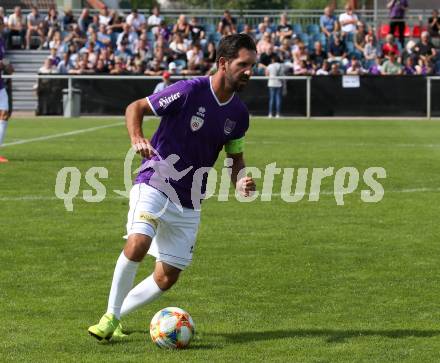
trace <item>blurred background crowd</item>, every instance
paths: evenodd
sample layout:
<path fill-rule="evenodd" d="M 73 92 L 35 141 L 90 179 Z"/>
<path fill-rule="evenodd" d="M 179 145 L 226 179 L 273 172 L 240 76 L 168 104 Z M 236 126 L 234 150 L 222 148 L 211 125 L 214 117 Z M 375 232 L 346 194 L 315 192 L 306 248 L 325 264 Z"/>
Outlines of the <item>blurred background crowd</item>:
<path fill-rule="evenodd" d="M 3 24 L 3 36 L 9 49 L 48 49 L 51 53 L 41 66 L 38 73 L 81 74 L 127 74 L 162 75 L 165 71 L 171 75 L 203 75 L 215 71 L 216 45 L 222 36 L 238 32 L 247 33 L 255 39 L 259 58 L 254 72 L 258 75 L 267 75 L 269 64 L 276 63 L 282 65 L 276 69 L 279 75 L 338 75 L 342 74 L 403 75 L 423 75 L 440 74 L 440 20 L 436 9 L 428 19 L 419 18 L 420 23 L 411 27 L 404 22 L 408 5 L 406 1 L 390 1 L 388 6 L 390 13 L 390 22 L 377 29 L 367 23 L 347 4 L 341 13 L 336 16 L 331 6 L 323 9 L 319 23 L 303 26 L 291 22 L 286 13 L 275 19 L 265 15 L 256 27 L 239 21 L 226 9 L 219 23 L 205 23 L 202 18 L 188 17 L 182 14 L 172 21 L 166 21 L 157 6 L 148 13 L 143 13 L 134 8 L 127 15 L 105 7 L 95 12 L 85 8 L 78 17 L 68 10 L 60 14 L 54 6 L 44 10 L 33 7 L 25 16 L 18 5 L 9 15 L 0 6 L 0 20 Z"/>

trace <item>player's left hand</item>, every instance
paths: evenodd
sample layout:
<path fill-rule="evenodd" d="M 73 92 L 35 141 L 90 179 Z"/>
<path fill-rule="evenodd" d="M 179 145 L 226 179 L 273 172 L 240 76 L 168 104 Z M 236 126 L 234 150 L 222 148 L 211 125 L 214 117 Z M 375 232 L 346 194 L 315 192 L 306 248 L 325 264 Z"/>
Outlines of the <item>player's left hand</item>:
<path fill-rule="evenodd" d="M 237 181 L 236 186 L 237 191 L 243 196 L 246 197 L 251 196 L 256 189 L 256 185 L 254 181 L 251 177 L 244 177 Z"/>

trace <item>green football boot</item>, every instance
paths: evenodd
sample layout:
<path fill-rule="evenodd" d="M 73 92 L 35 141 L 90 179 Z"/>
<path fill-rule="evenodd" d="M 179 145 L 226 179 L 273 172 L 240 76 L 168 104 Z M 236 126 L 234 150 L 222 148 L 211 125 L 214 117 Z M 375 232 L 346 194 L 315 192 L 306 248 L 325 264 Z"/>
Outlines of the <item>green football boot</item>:
<path fill-rule="evenodd" d="M 113 333 L 113 338 L 124 338 L 128 336 L 128 334 L 125 334 L 122 327 L 121 323 L 119 323 L 117 327 Z"/>
<path fill-rule="evenodd" d="M 90 335 L 91 335 L 100 341 L 104 339 L 109 340 L 111 339 L 115 331 L 119 325 L 119 321 L 112 313 L 106 313 L 100 320 L 98 324 L 93 326 L 89 327 L 88 331 Z"/>

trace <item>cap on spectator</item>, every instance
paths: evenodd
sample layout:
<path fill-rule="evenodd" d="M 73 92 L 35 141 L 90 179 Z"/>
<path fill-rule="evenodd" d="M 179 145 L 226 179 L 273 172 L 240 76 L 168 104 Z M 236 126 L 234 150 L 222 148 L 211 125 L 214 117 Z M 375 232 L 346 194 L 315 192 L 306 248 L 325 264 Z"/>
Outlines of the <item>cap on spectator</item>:
<path fill-rule="evenodd" d="M 177 68 L 177 66 L 175 62 L 170 62 L 168 68 L 169 71 L 171 72 L 176 70 Z"/>
<path fill-rule="evenodd" d="M 169 79 L 171 75 L 170 74 L 168 71 L 164 71 L 162 76 L 164 77 L 162 78 Z"/>

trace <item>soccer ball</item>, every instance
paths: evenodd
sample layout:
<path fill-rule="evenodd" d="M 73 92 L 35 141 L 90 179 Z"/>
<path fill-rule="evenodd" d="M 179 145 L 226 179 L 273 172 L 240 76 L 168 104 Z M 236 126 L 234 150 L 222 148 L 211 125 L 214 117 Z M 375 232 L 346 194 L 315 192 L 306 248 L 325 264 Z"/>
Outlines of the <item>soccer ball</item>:
<path fill-rule="evenodd" d="M 155 344 L 162 348 L 173 349 L 179 349 L 187 347 L 193 337 L 195 330 L 194 322 L 189 314 L 182 309 L 175 307 L 167 307 L 157 312 L 152 319 L 150 325 L 150 334 L 152 339 Z"/>

